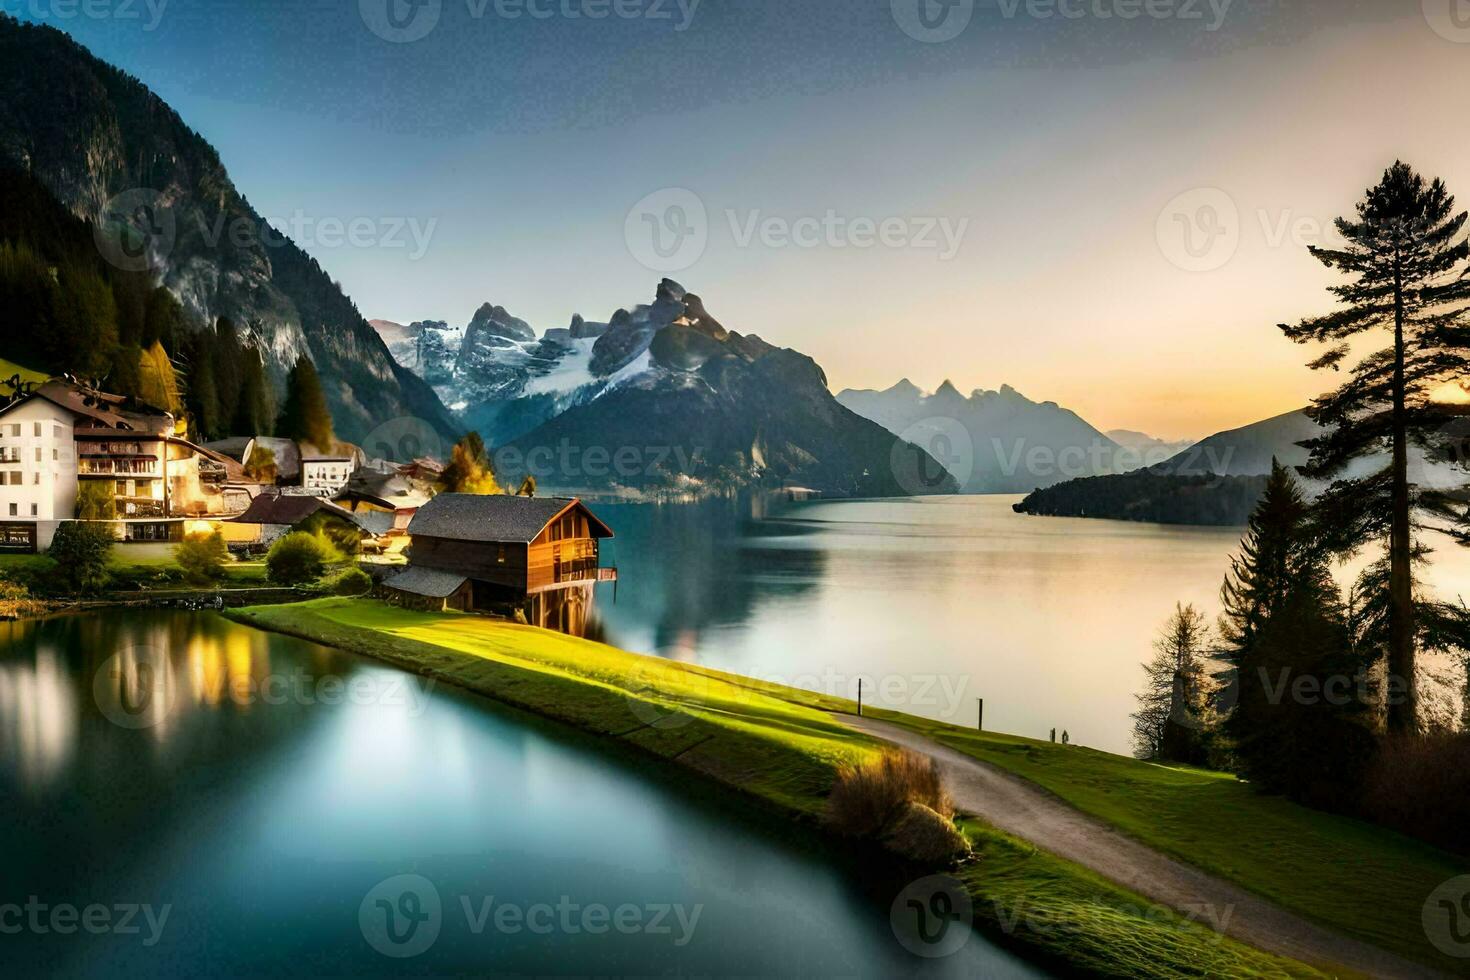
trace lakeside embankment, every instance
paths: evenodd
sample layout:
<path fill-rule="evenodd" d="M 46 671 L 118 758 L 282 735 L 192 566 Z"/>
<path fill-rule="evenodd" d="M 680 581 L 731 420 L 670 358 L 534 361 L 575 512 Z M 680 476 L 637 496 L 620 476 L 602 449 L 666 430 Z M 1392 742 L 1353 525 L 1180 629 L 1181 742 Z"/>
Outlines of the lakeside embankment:
<path fill-rule="evenodd" d="M 240 622 L 364 654 L 628 745 L 711 778 L 795 819 L 817 823 L 839 766 L 876 755 L 882 746 L 842 722 L 857 706 L 845 700 L 637 654 L 545 631 L 471 616 L 408 612 L 370 600 L 326 599 L 290 606 L 232 611 L 226 614 Z M 1129 890 L 975 819 L 961 824 L 977 855 L 955 872 L 971 891 L 977 923 L 987 932 L 1037 957 L 1101 975 L 1154 977 L 1192 975 L 1241 977 L 1321 975 L 1310 966 L 1256 951 L 1184 915 L 1165 909 Z M 1019 748 L 1028 758 L 1086 751 L 986 734 L 981 742 Z M 883 711 L 882 716 L 916 727 L 937 725 Z M 964 730 L 940 725 L 958 739 Z M 1110 756 L 1141 768 L 1160 768 Z"/>

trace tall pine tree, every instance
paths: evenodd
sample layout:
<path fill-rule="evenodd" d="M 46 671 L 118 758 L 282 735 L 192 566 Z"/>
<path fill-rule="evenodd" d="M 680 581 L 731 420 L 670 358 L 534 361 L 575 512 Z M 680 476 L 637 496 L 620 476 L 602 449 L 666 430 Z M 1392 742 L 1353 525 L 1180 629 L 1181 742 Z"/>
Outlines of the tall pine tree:
<path fill-rule="evenodd" d="M 1339 552 L 1351 553 L 1371 543 L 1385 541 L 1390 566 L 1387 653 L 1388 674 L 1403 693 L 1389 705 L 1388 726 L 1398 732 L 1417 731 L 1416 655 L 1418 632 L 1411 570 L 1417 507 L 1460 516 L 1458 506 L 1443 497 L 1422 495 L 1409 479 L 1408 455 L 1413 444 L 1432 450 L 1446 419 L 1430 397 L 1445 382 L 1461 379 L 1470 363 L 1465 354 L 1470 332 L 1460 321 L 1470 286 L 1458 270 L 1470 254 L 1462 233 L 1467 214 L 1454 212 L 1454 200 L 1440 180 L 1428 181 L 1401 162 L 1396 162 L 1357 207 L 1356 221 L 1340 217 L 1335 225 L 1346 244 L 1341 249 L 1312 247 L 1312 255 L 1349 279 L 1328 289 L 1342 305 L 1337 311 L 1280 328 L 1295 342 L 1324 342 L 1334 346 L 1310 366 L 1337 369 L 1349 353 L 1349 341 L 1365 333 L 1387 331 L 1390 345 L 1363 357 L 1343 385 L 1315 401 L 1308 414 L 1328 431 L 1308 444 L 1312 454 L 1306 476 L 1334 479 L 1351 461 L 1387 451 L 1389 465 L 1370 476 L 1338 480 L 1319 501 L 1323 526 L 1333 532 L 1329 543 Z"/>
<path fill-rule="evenodd" d="M 288 375 L 285 401 L 276 428 L 277 435 L 299 442 L 306 442 L 323 451 L 331 452 L 335 442 L 331 418 L 315 367 L 308 357 L 301 354 Z"/>

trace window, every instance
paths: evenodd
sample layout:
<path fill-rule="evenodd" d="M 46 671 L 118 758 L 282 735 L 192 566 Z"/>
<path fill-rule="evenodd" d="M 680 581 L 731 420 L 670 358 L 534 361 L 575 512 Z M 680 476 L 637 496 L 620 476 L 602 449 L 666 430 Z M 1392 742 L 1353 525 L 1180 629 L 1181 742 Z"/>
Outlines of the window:
<path fill-rule="evenodd" d="M 53 447 L 52 452 L 52 457 L 53 461 L 59 461 L 59 448 Z"/>
<path fill-rule="evenodd" d="M 9 471 L 7 474 L 7 484 L 13 486 L 18 486 L 23 484 L 23 474 L 18 470 L 16 471 Z"/>
<path fill-rule="evenodd" d="M 14 423 L 10 425 L 10 433 L 12 437 L 19 437 L 21 434 L 21 425 L 18 423 Z"/>
<path fill-rule="evenodd" d="M 118 480 L 115 484 L 115 494 L 119 496 L 125 496 L 127 493 L 127 486 L 126 481 Z"/>
<path fill-rule="evenodd" d="M 58 440 L 63 439 L 63 430 L 61 425 L 53 425 L 53 437 Z"/>
<path fill-rule="evenodd" d="M 42 437 L 42 423 L 38 421 L 34 423 L 33 433 L 36 438 Z"/>
<path fill-rule="evenodd" d="M 30 515 L 34 517 L 38 516 L 38 504 L 32 503 L 30 506 Z"/>
<path fill-rule="evenodd" d="M 42 448 L 38 445 L 35 449 L 35 460 L 38 464 L 43 461 Z"/>
<path fill-rule="evenodd" d="M 18 504 L 13 502 L 9 504 L 9 516 L 18 516 Z"/>
<path fill-rule="evenodd" d="M 33 483 L 38 486 L 41 482 L 41 475 L 40 470 L 34 473 Z"/>

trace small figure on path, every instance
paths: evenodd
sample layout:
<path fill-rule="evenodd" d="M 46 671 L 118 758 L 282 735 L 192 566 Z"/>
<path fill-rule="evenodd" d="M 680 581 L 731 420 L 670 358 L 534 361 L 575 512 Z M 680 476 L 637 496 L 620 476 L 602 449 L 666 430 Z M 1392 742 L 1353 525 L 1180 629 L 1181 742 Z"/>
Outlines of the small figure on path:
<path fill-rule="evenodd" d="M 1050 741 L 1054 744 L 1057 740 L 1057 731 L 1055 727 L 1052 727 L 1050 734 Z"/>
<path fill-rule="evenodd" d="M 1064 729 L 1062 736 L 1062 745 L 1070 745 L 1070 737 L 1068 732 Z"/>

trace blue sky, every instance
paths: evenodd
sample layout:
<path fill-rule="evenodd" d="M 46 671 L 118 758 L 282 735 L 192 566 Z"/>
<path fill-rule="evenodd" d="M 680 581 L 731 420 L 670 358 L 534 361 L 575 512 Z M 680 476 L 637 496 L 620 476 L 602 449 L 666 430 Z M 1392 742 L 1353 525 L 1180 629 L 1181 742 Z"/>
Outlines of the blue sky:
<path fill-rule="evenodd" d="M 978 0 L 945 7 L 928 0 L 466 0 L 154 0 L 0 1 L 1 9 L 58 27 L 151 86 L 216 146 L 240 189 L 263 214 L 307 229 L 304 242 L 371 318 L 467 320 L 481 302 L 498 303 L 542 329 L 650 299 L 666 261 L 637 237 L 701 226 L 667 262 L 727 326 L 811 353 L 836 387 L 886 386 L 904 375 L 931 389 L 950 376 L 962 390 L 1006 384 L 1077 409 L 1097 424 L 1192 436 L 1296 407 L 1322 387 L 1272 325 L 1323 308 L 1328 278 L 1304 252 L 1313 225 L 1324 228 L 1397 156 L 1470 188 L 1470 148 L 1452 123 L 1470 72 L 1470 30 L 1426 5 L 1343 0 Z M 1220 192 L 1235 242 L 1225 257 L 1178 252 L 1170 210 L 1179 208 L 1206 245 Z M 381 232 L 356 245 L 310 240 L 320 221 L 366 221 Z M 906 31 L 921 4 L 935 27 L 927 42 Z"/>

